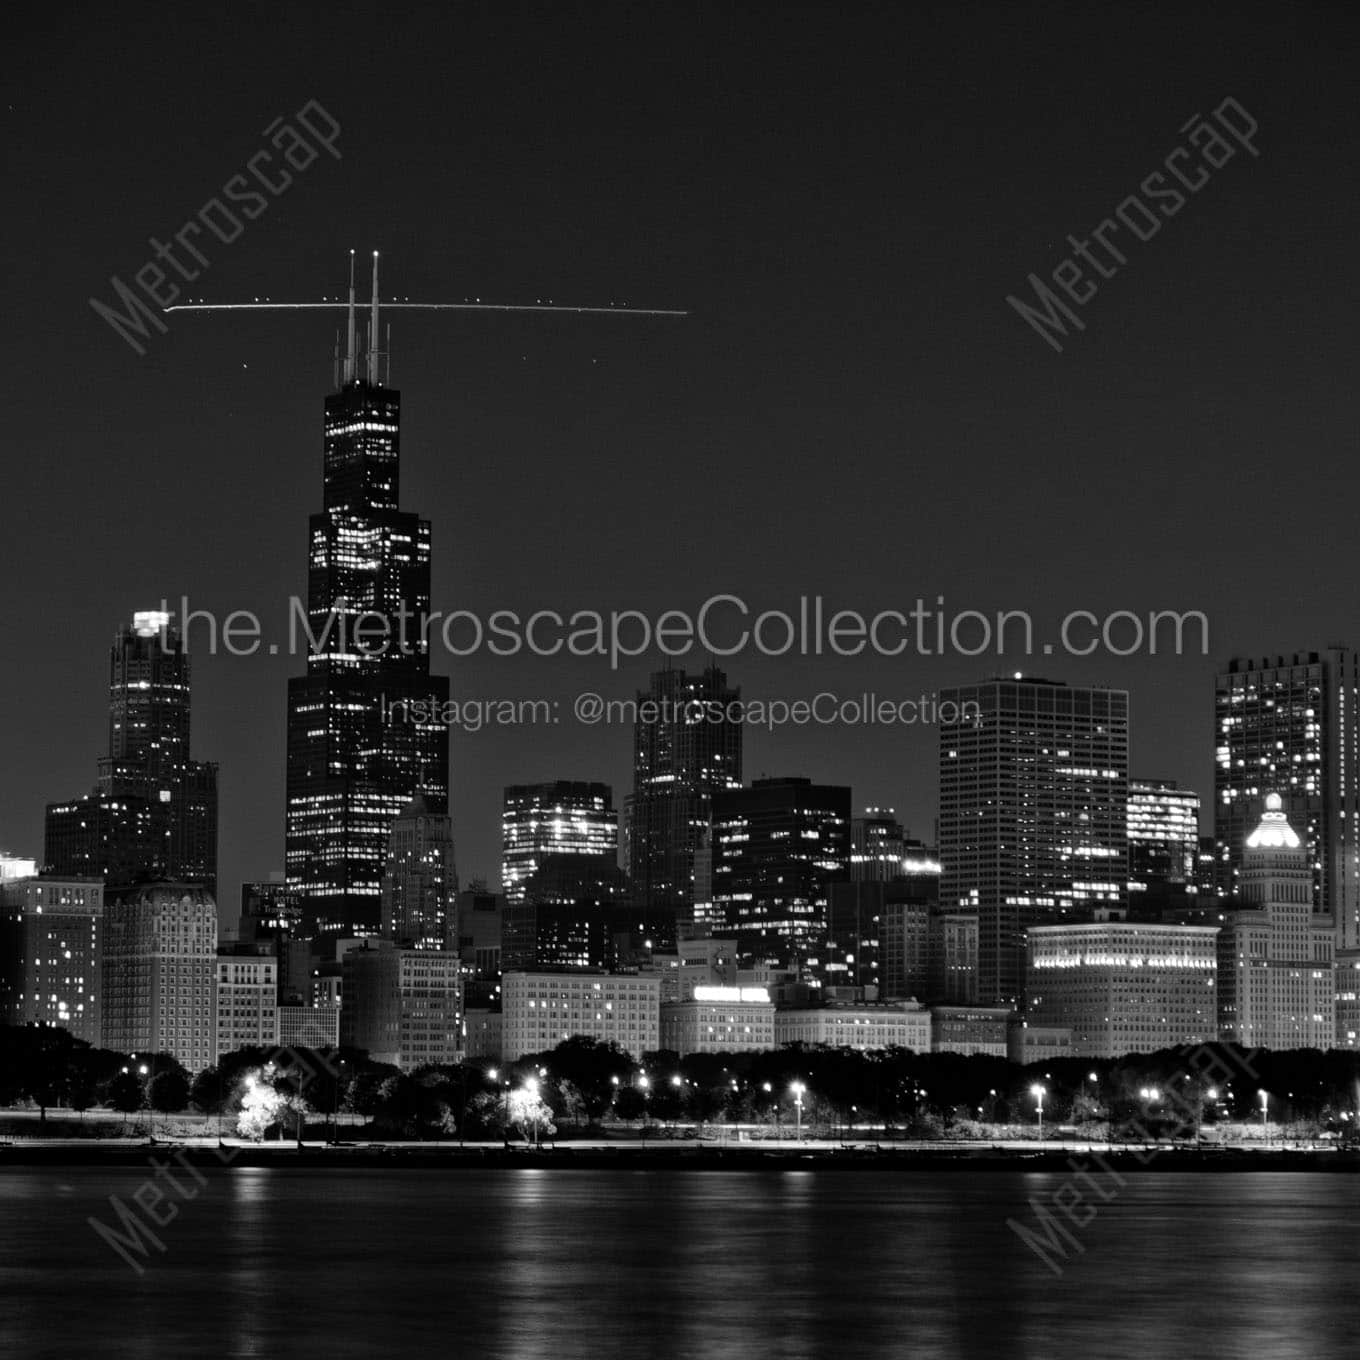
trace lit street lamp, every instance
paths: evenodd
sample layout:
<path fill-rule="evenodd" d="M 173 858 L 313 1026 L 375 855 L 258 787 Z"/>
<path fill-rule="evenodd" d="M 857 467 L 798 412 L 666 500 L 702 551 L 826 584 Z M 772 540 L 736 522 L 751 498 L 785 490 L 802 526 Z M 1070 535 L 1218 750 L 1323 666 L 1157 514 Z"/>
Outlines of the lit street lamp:
<path fill-rule="evenodd" d="M 802 1082 L 795 1081 L 790 1088 L 794 1095 L 796 1111 L 796 1139 L 801 1143 L 801 1123 L 803 1107 L 803 1095 L 806 1089 Z"/>
<path fill-rule="evenodd" d="M 1038 1125 L 1038 1137 L 1041 1142 L 1043 1138 L 1043 1102 L 1046 1091 L 1042 1085 L 1036 1083 L 1031 1088 L 1031 1095 L 1035 1098 L 1036 1102 Z"/>
<path fill-rule="evenodd" d="M 1263 1089 L 1258 1092 L 1261 1106 L 1263 1141 L 1268 1143 L 1268 1107 L 1269 1097 L 1266 1091 Z"/>

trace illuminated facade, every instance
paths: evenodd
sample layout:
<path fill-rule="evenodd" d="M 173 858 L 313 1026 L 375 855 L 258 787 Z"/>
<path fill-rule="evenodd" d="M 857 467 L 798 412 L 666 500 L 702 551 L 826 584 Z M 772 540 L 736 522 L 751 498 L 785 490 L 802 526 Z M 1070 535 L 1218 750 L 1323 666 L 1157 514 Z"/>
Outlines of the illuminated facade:
<path fill-rule="evenodd" d="M 776 1012 L 767 992 L 763 987 L 719 986 L 705 984 L 694 988 L 690 999 L 662 1005 L 660 1009 L 660 1047 L 680 1054 L 766 1051 L 776 1046 Z"/>
<path fill-rule="evenodd" d="M 399 508 L 400 394 L 379 381 L 377 355 L 371 349 L 364 373 L 355 354 L 353 308 L 343 381 L 324 403 L 323 509 L 310 518 L 306 674 L 290 679 L 288 698 L 285 857 L 287 885 L 300 896 L 308 935 L 336 938 L 375 935 L 381 927 L 383 874 L 391 825 L 417 792 L 434 816 L 448 814 L 447 678 L 430 674 L 429 636 L 431 536 L 429 522 Z M 377 334 L 376 260 L 371 334 Z"/>
<path fill-rule="evenodd" d="M 1266 792 L 1279 792 L 1289 819 L 1302 838 L 1311 877 L 1313 910 L 1333 916 L 1339 949 L 1360 948 L 1360 725 L 1357 721 L 1360 698 L 1360 655 L 1347 647 L 1260 660 L 1233 659 L 1216 679 L 1214 836 L 1220 889 L 1229 896 L 1239 892 L 1247 836 L 1255 826 Z"/>
<path fill-rule="evenodd" d="M 126 1053 L 170 1053 L 192 1074 L 216 1062 L 217 909 L 213 898 L 201 886 L 156 882 L 112 891 L 106 896 L 102 994 L 104 1047 Z"/>
<path fill-rule="evenodd" d="M 1196 792 L 1179 788 L 1175 781 L 1130 780 L 1128 797 L 1129 905 L 1131 910 L 1168 910 L 1186 903 L 1187 894 L 1193 896 L 1198 888 L 1199 823 L 1200 797 Z"/>
<path fill-rule="evenodd" d="M 940 693 L 940 703 L 976 704 L 977 722 L 940 728 L 939 854 L 942 864 L 941 905 L 978 916 L 979 998 L 985 1003 L 1015 1004 L 1022 994 L 1025 960 L 1024 931 L 1032 925 L 1086 917 L 1099 908 L 1122 908 L 1127 904 L 1129 701 L 1126 691 L 1079 687 L 1033 678 L 997 679 Z"/>
<path fill-rule="evenodd" d="M 1225 911 L 1219 943 L 1219 1033 L 1222 1040 L 1279 1051 L 1300 1048 L 1330 1049 L 1336 1043 L 1337 999 L 1334 928 L 1329 916 L 1315 912 L 1316 866 L 1301 836 L 1289 823 L 1280 794 L 1267 793 L 1260 824 L 1244 840 L 1239 879 L 1242 910 Z"/>
<path fill-rule="evenodd" d="M 835 1004 L 803 1009 L 781 1009 L 775 1014 L 774 1034 L 777 1047 L 795 1043 L 872 1051 L 899 1047 L 922 1053 L 931 1051 L 932 1012 L 915 1002 L 904 1001 L 890 1004 Z"/>
<path fill-rule="evenodd" d="M 638 694 L 638 716 L 634 732 L 634 786 L 625 806 L 624 864 L 635 898 L 644 906 L 674 910 L 681 919 L 693 920 L 696 902 L 704 900 L 706 883 L 696 883 L 696 855 L 706 843 L 714 796 L 720 791 L 740 788 L 742 777 L 742 725 L 723 716 L 729 705 L 740 699 L 740 688 L 729 688 L 723 671 L 711 666 L 698 676 L 670 669 L 652 674 L 650 691 Z"/>
<path fill-rule="evenodd" d="M 95 1048 L 101 1047 L 101 971 L 104 885 L 101 880 L 27 877 L 0 880 L 0 1024 L 59 1026 Z"/>
<path fill-rule="evenodd" d="M 824 979 L 828 960 L 827 934 L 832 885 L 849 878 L 850 788 L 816 785 L 806 778 L 758 779 L 748 788 L 717 792 L 712 801 L 713 903 L 725 933 L 737 939 L 739 958 L 744 967 L 757 960 L 775 960 Z"/>
<path fill-rule="evenodd" d="M 245 1047 L 273 1047 L 279 1043 L 278 962 L 265 946 L 241 946 L 229 952 L 219 954 L 216 966 L 216 1036 L 217 1058 Z"/>
<path fill-rule="evenodd" d="M 110 653 L 108 754 L 99 760 L 96 788 L 86 797 L 47 806 L 44 856 L 48 872 L 61 876 L 102 877 L 111 888 L 154 878 L 200 884 L 215 893 L 217 845 L 217 766 L 190 758 L 190 661 L 167 613 L 141 610 L 117 635 Z"/>
<path fill-rule="evenodd" d="M 510 907 L 522 902 L 526 883 L 546 855 L 597 856 L 614 866 L 618 856 L 618 816 L 613 806 L 611 786 L 600 782 L 557 781 L 539 784 L 510 786 L 505 789 L 502 819 L 502 888 Z"/>
<path fill-rule="evenodd" d="M 910 836 L 895 816 L 893 809 L 865 808 L 864 815 L 851 819 L 850 881 L 884 882 L 916 875 L 939 873 L 939 860 L 924 843 Z"/>
<path fill-rule="evenodd" d="M 451 821 L 447 815 L 431 812 L 423 795 L 418 793 L 392 823 L 384 872 L 382 902 L 382 935 L 400 944 L 423 949 L 443 949 L 452 945 L 454 932 L 453 913 L 457 884 Z"/>
<path fill-rule="evenodd" d="M 612 1041 L 636 1058 L 659 1048 L 660 982 L 656 976 L 575 972 L 507 972 L 503 976 L 502 1056 L 506 1062 L 552 1049 L 568 1037 L 579 1036 Z"/>
<path fill-rule="evenodd" d="M 1072 1030 L 1071 1056 L 1117 1057 L 1217 1039 L 1218 927 L 1123 921 L 1106 921 L 1031 928 L 1028 932 L 1028 1022 L 1040 1027 L 1064 1027 Z"/>
<path fill-rule="evenodd" d="M 932 1024 L 931 1051 L 959 1053 L 966 1056 L 978 1054 L 1005 1058 L 1008 1054 L 1008 1030 L 1014 1019 L 1014 1013 L 1009 1007 L 961 1006 L 936 1005 L 931 1008 Z"/>

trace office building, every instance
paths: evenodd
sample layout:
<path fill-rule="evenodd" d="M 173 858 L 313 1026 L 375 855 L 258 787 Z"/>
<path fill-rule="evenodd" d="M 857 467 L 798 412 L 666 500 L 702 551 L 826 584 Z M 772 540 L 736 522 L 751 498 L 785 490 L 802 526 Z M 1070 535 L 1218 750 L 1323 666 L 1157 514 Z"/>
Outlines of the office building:
<path fill-rule="evenodd" d="M 507 972 L 502 977 L 502 1057 L 508 1063 L 526 1055 L 548 1051 L 567 1038 L 582 1036 L 615 1043 L 636 1058 L 659 1047 L 659 979 L 654 976 L 572 972 Z"/>
<path fill-rule="evenodd" d="M 363 938 L 344 952 L 340 1033 L 342 1045 L 365 1050 L 372 1061 L 394 1065 L 407 1073 L 427 1065 L 449 1065 L 460 1060 L 462 1027 L 459 955 L 448 951 L 398 947 L 386 939 Z"/>
<path fill-rule="evenodd" d="M 719 792 L 742 786 L 742 726 L 728 717 L 732 705 L 740 700 L 740 689 L 728 687 L 724 672 L 711 666 L 698 676 L 671 668 L 652 674 L 650 691 L 638 693 L 638 716 L 634 731 L 634 787 L 625 805 L 624 866 L 635 898 L 641 906 L 671 910 L 683 921 L 693 920 L 696 896 L 702 901 L 702 885 L 696 885 L 695 853 L 703 846 L 711 820 L 713 796 Z"/>
<path fill-rule="evenodd" d="M 190 757 L 191 684 L 189 659 L 180 636 L 164 611 L 141 611 L 116 635 L 110 655 L 108 753 L 99 760 L 97 782 L 90 795 L 47 806 L 44 855 L 47 871 L 55 876 L 100 877 L 112 888 L 155 879 L 202 885 L 210 895 L 215 893 L 217 845 L 217 766 Z"/>
<path fill-rule="evenodd" d="M 776 960 L 816 978 L 825 978 L 828 942 L 827 931 L 832 884 L 849 879 L 850 790 L 846 787 L 816 785 L 807 778 L 758 779 L 748 788 L 717 792 L 712 801 L 713 903 L 724 933 L 736 938 L 743 967 L 759 960 Z"/>
<path fill-rule="evenodd" d="M 936 1005 L 931 1008 L 932 1024 L 931 1052 L 954 1052 L 963 1055 L 983 1055 L 1005 1058 L 1008 1054 L 1008 1030 L 1016 1014 L 1007 1007 L 963 1006 Z"/>
<path fill-rule="evenodd" d="M 1130 780 L 1128 797 L 1129 909 L 1136 916 L 1156 916 L 1184 905 L 1198 895 L 1199 831 L 1200 797 L 1196 792 L 1180 788 L 1174 780 Z"/>
<path fill-rule="evenodd" d="M 1041 1026 L 1014 1016 L 1008 1028 L 1008 1061 L 1023 1067 L 1060 1060 L 1074 1056 L 1072 1029 L 1061 1026 Z"/>
<path fill-rule="evenodd" d="M 271 1048 L 279 1044 L 278 964 L 268 945 L 241 945 L 219 952 L 216 964 L 216 1062 L 225 1055 L 247 1047 Z"/>
<path fill-rule="evenodd" d="M 618 856 L 618 822 L 610 786 L 601 782 L 559 781 L 538 784 L 509 786 L 505 789 L 502 822 L 502 887 L 509 907 L 522 903 L 525 885 L 547 855 L 587 856 L 616 867 Z"/>
<path fill-rule="evenodd" d="M 891 1003 L 832 1003 L 816 1007 L 779 1009 L 775 1014 L 774 1033 L 776 1047 L 794 1044 L 854 1049 L 863 1051 L 902 1048 L 921 1053 L 931 1052 L 932 1016 L 928 1009 L 911 1000 Z"/>
<path fill-rule="evenodd" d="M 323 508 L 309 519 L 305 674 L 290 678 L 288 692 L 285 851 L 286 883 L 301 898 L 306 934 L 330 939 L 376 935 L 381 928 L 384 867 L 392 823 L 419 792 L 433 816 L 448 814 L 448 679 L 430 673 L 429 636 L 431 537 L 429 521 L 399 508 L 401 394 L 379 379 L 377 261 L 375 254 L 369 352 L 362 359 L 357 352 L 352 279 L 346 356 L 335 391 L 325 399 L 323 447 Z"/>
<path fill-rule="evenodd" d="M 382 935 L 403 946 L 438 950 L 450 946 L 453 936 L 453 910 L 457 887 L 451 819 L 445 814 L 431 811 L 423 794 L 417 793 L 392 823 L 384 869 L 382 904 Z"/>
<path fill-rule="evenodd" d="M 1219 1038 L 1249 1047 L 1262 1047 L 1276 1051 L 1301 1048 L 1330 1049 L 1336 1041 L 1337 993 L 1334 925 L 1329 915 L 1315 912 L 1316 862 L 1284 811 L 1282 795 L 1269 791 L 1258 827 L 1245 837 L 1238 873 L 1241 909 L 1224 911 L 1219 943 Z"/>
<path fill-rule="evenodd" d="M 75 1038 L 98 1048 L 102 1043 L 101 978 L 104 885 L 101 879 L 60 879 L 33 876 L 0 879 L 0 1023 L 14 1025 L 40 1025 L 64 1028 Z"/>
<path fill-rule="evenodd" d="M 490 892 L 482 881 L 477 881 L 457 895 L 455 917 L 457 944 L 464 979 L 466 1009 L 484 1005 L 497 995 L 502 967 L 503 924 L 506 902 L 503 894 Z"/>
<path fill-rule="evenodd" d="M 1216 678 L 1214 826 L 1220 890 L 1226 895 L 1239 895 L 1247 837 L 1257 825 L 1266 793 L 1279 793 L 1290 822 L 1301 837 L 1312 884 L 1313 910 L 1334 917 L 1338 949 L 1360 948 L 1360 711 L 1360 655 L 1348 648 L 1335 647 L 1327 650 L 1261 659 L 1234 658 Z"/>
<path fill-rule="evenodd" d="M 940 728 L 939 854 L 942 863 L 941 904 L 946 909 L 977 915 L 979 998 L 987 1004 L 1014 1004 L 1022 993 L 1025 959 L 1024 933 L 1030 925 L 1089 918 L 1097 909 L 1124 908 L 1127 904 L 1129 704 L 1127 693 L 1017 676 L 941 692 L 941 703 L 974 704 L 975 723 Z"/>
<path fill-rule="evenodd" d="M 614 929 L 623 929 L 621 913 L 628 903 L 624 877 L 614 858 L 592 853 L 540 853 L 533 873 L 518 883 L 515 901 L 507 894 L 502 927 L 502 969 L 508 971 L 564 966 L 608 968 Z"/>
<path fill-rule="evenodd" d="M 313 1006 L 297 1004 L 280 1004 L 277 1009 L 278 1025 L 278 1042 L 281 1047 L 291 1049 L 301 1048 L 318 1049 L 338 1047 L 340 1040 L 340 1008 L 333 1006 Z"/>
<path fill-rule="evenodd" d="M 1030 928 L 1027 1021 L 1037 1026 L 1065 1027 L 1072 1031 L 1071 1055 L 1109 1058 L 1213 1041 L 1217 1038 L 1218 929 L 1214 926 L 1128 921 L 1103 921 Z"/>
<path fill-rule="evenodd" d="M 775 1047 L 775 1008 L 766 990 L 760 987 L 722 986 L 704 984 L 695 987 L 689 999 L 663 1004 L 660 1008 L 660 1047 L 685 1056 L 697 1053 L 730 1053 L 766 1051 Z"/>
<path fill-rule="evenodd" d="M 216 1062 L 217 908 L 212 896 L 200 885 L 151 882 L 106 892 L 102 981 L 103 1047 L 126 1053 L 169 1053 L 193 1074 Z"/>

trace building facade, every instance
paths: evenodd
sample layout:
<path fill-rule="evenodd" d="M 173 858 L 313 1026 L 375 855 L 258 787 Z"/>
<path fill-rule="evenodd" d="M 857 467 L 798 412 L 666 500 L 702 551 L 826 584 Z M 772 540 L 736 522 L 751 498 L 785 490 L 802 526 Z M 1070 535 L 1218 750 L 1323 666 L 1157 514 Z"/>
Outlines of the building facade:
<path fill-rule="evenodd" d="M 766 1051 L 775 1046 L 775 1008 L 766 990 L 760 987 L 718 986 L 705 984 L 695 987 L 689 1000 L 666 1003 L 660 1007 L 660 1047 L 680 1054 Z"/>
<path fill-rule="evenodd" d="M 102 1046 L 101 985 L 104 885 L 101 879 L 56 879 L 33 876 L 0 880 L 0 1024 L 59 1026 L 95 1048 Z"/>
<path fill-rule="evenodd" d="M 454 929 L 453 912 L 457 883 L 451 820 L 446 814 L 431 812 L 423 794 L 417 793 L 392 823 L 384 868 L 382 902 L 382 934 L 400 945 L 426 949 L 445 949 L 451 944 Z"/>
<path fill-rule="evenodd" d="M 1196 792 L 1180 788 L 1174 780 L 1130 780 L 1128 804 L 1129 882 L 1129 908 L 1132 913 L 1147 915 L 1176 909 L 1198 893 L 1198 870 L 1200 797 Z"/>
<path fill-rule="evenodd" d="M 507 972 L 502 977 L 502 1056 L 506 1062 L 551 1049 L 569 1037 L 582 1036 L 615 1043 L 636 1058 L 659 1048 L 660 984 L 656 976 L 578 972 Z"/>
<path fill-rule="evenodd" d="M 776 1047 L 794 1043 L 861 1050 L 878 1050 L 899 1047 L 922 1053 L 931 1052 L 932 1018 L 928 1009 L 914 1002 L 833 1004 L 817 1007 L 781 1009 L 775 1015 L 774 1033 Z"/>
<path fill-rule="evenodd" d="M 1127 903 L 1129 700 L 1125 691 L 1073 686 L 1018 676 L 940 692 L 941 703 L 974 704 L 975 722 L 940 728 L 939 854 L 942 863 L 941 904 L 978 915 L 979 998 L 985 1003 L 1015 1005 L 1022 995 L 1025 961 L 1025 930 L 1032 925 L 1088 917 L 1096 908 L 1123 908 Z"/>
<path fill-rule="evenodd" d="M 460 958 L 455 952 L 398 947 L 388 940 L 366 938 L 344 952 L 340 1032 L 342 1045 L 365 1050 L 372 1061 L 390 1064 L 408 1072 L 432 1064 L 447 1065 L 460 1060 L 462 1026 Z"/>
<path fill-rule="evenodd" d="M 931 1051 L 1006 1057 L 1008 1053 L 1008 1031 L 1015 1014 L 1009 1007 L 963 1006 L 938 1006 L 931 1007 L 932 1025 Z"/>
<path fill-rule="evenodd" d="M 1030 928 L 1027 1021 L 1037 1026 L 1065 1027 L 1072 1031 L 1072 1056 L 1114 1057 L 1212 1041 L 1217 1038 L 1218 927 L 1126 921 L 1105 921 Z"/>
<path fill-rule="evenodd" d="M 618 816 L 613 806 L 612 788 L 603 782 L 563 781 L 508 786 L 503 793 L 501 884 L 509 907 L 523 903 L 526 883 L 538 870 L 545 856 L 585 856 L 616 867 L 618 856 Z"/>
<path fill-rule="evenodd" d="M 233 951 L 219 953 L 216 965 L 216 1062 L 226 1054 L 248 1047 L 272 1048 L 280 1043 L 278 992 L 278 962 L 267 946 L 237 946 Z"/>

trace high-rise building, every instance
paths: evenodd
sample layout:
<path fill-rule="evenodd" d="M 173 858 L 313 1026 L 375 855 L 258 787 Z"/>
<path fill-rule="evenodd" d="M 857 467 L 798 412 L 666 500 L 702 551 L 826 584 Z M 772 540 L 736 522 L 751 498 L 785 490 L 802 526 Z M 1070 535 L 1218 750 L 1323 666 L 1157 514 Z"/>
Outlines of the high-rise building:
<path fill-rule="evenodd" d="M 65 1028 L 77 1039 L 101 1047 L 101 975 L 104 885 L 101 879 L 59 879 L 36 877 L 0 879 L 0 1023 L 15 1025 L 44 1025 Z"/>
<path fill-rule="evenodd" d="M 741 963 L 773 959 L 825 981 L 828 958 L 828 921 L 832 885 L 849 878 L 850 791 L 848 787 L 816 785 L 807 778 L 758 779 L 748 788 L 716 792 L 712 807 L 714 905 L 726 933 L 737 938 Z"/>
<path fill-rule="evenodd" d="M 108 753 L 99 760 L 97 785 L 89 796 L 47 806 L 45 856 L 47 871 L 58 876 L 102 877 L 112 887 L 153 879 L 202 884 L 210 894 L 216 891 L 217 823 L 217 766 L 190 758 L 191 666 L 181 638 L 164 611 L 141 611 L 116 635 L 110 656 Z"/>
<path fill-rule="evenodd" d="M 905 827 L 896 819 L 893 809 L 865 808 L 864 815 L 852 819 L 851 830 L 850 877 L 852 881 L 891 881 L 919 873 L 938 872 L 938 861 L 932 850 L 921 841 L 910 836 Z"/>
<path fill-rule="evenodd" d="M 1028 1020 L 1039 1027 L 1067 1027 L 1072 1031 L 1071 1056 L 1114 1057 L 1212 1041 L 1217 1038 L 1217 927 L 1129 921 L 1103 921 L 1030 928 L 1028 932 Z"/>
<path fill-rule="evenodd" d="M 1247 838 L 1261 812 L 1263 796 L 1271 790 L 1281 795 L 1285 812 L 1301 836 L 1311 876 L 1313 909 L 1334 916 L 1338 949 L 1360 948 L 1360 711 L 1360 654 L 1349 648 L 1332 649 L 1257 660 L 1234 658 L 1216 679 L 1214 828 L 1221 889 L 1234 896 L 1239 888 Z"/>
<path fill-rule="evenodd" d="M 500 975 L 502 971 L 503 931 L 506 903 L 504 894 L 490 892 L 483 881 L 478 880 L 459 893 L 456 900 L 455 931 L 465 990 L 465 1010 L 487 1005 L 498 996 Z"/>
<path fill-rule="evenodd" d="M 525 883 L 535 872 L 546 855 L 590 856 L 617 865 L 618 851 L 618 820 L 608 783 L 563 780 L 538 784 L 508 786 L 504 791 L 502 826 L 502 888 L 511 907 L 523 901 Z"/>
<path fill-rule="evenodd" d="M 1316 867 L 1301 836 L 1288 821 L 1281 794 L 1266 793 L 1260 824 L 1244 840 L 1239 873 L 1242 909 L 1225 911 L 1219 941 L 1219 1036 L 1226 1041 L 1274 1050 L 1305 1048 L 1328 1049 L 1335 1045 L 1337 989 L 1333 922 L 1329 916 L 1315 912 Z"/>
<path fill-rule="evenodd" d="M 276 872 L 267 880 L 242 883 L 241 891 L 241 912 L 236 938 L 241 946 L 265 945 L 277 960 L 278 999 L 281 1003 L 306 996 L 309 991 L 312 967 L 310 945 L 303 933 L 301 904 L 297 893 L 288 887 L 281 872 Z"/>
<path fill-rule="evenodd" d="M 941 728 L 939 845 L 942 907 L 976 913 L 979 923 L 979 998 L 984 1003 L 1015 1004 L 1023 987 L 1025 956 L 1024 933 L 1028 926 L 1087 917 L 1096 909 L 1123 908 L 1127 904 L 1129 707 L 1127 692 L 1016 677 L 941 692 L 941 702 L 972 703 L 978 719 L 970 724 Z"/>
<path fill-rule="evenodd" d="M 683 920 L 693 920 L 696 899 L 695 856 L 707 837 L 714 795 L 720 791 L 740 788 L 742 779 L 742 725 L 729 717 L 741 690 L 728 687 L 724 672 L 712 666 L 699 675 L 668 669 L 652 674 L 650 691 L 638 694 L 638 715 L 634 731 L 634 788 L 625 805 L 624 863 L 636 900 L 643 906 L 673 910 Z"/>
<path fill-rule="evenodd" d="M 245 1047 L 271 1048 L 279 1043 L 278 962 L 267 944 L 239 945 L 219 952 L 216 964 L 216 1059 Z"/>
<path fill-rule="evenodd" d="M 517 884 L 517 900 L 507 900 L 503 916 L 501 965 L 504 971 L 565 967 L 610 968 L 614 965 L 613 932 L 626 929 L 624 911 L 629 905 L 624 878 L 615 860 L 600 854 L 551 853 L 539 855 L 534 873 Z"/>
<path fill-rule="evenodd" d="M 365 1050 L 372 1061 L 391 1064 L 407 1072 L 428 1065 L 452 1064 L 458 1060 L 461 1043 L 461 986 L 459 956 L 452 951 L 398 948 L 389 940 L 365 938 L 343 955 L 343 1004 L 340 1009 L 340 1033 L 342 1045 Z"/>
<path fill-rule="evenodd" d="M 1129 909 L 1135 914 L 1156 914 L 1185 905 L 1188 897 L 1195 897 L 1198 887 L 1199 823 L 1200 797 L 1196 792 L 1179 788 L 1175 781 L 1153 780 L 1130 780 L 1128 800 L 1129 882 Z"/>
<path fill-rule="evenodd" d="M 217 911 L 213 897 L 201 886 L 169 883 L 152 883 L 113 890 L 106 895 L 102 985 L 104 1047 L 124 1053 L 169 1053 L 193 1074 L 216 1061 L 215 1019 L 216 1015 Z"/>
<path fill-rule="evenodd" d="M 426 949 L 449 948 L 453 934 L 453 909 L 457 888 L 451 820 L 447 815 L 431 812 L 423 795 L 418 793 L 391 825 L 383 883 L 383 935 L 399 944 Z"/>
<path fill-rule="evenodd" d="M 447 677 L 431 675 L 429 649 L 431 535 L 429 522 L 399 508 L 400 394 L 379 379 L 377 261 L 375 253 L 370 342 L 365 362 L 357 355 L 352 277 L 347 351 L 338 387 L 324 402 L 323 509 L 309 519 L 306 674 L 290 679 L 288 697 L 285 862 L 288 885 L 301 899 L 308 934 L 336 938 L 377 934 L 381 925 L 383 872 L 392 822 L 419 792 L 433 815 L 448 813 Z"/>

